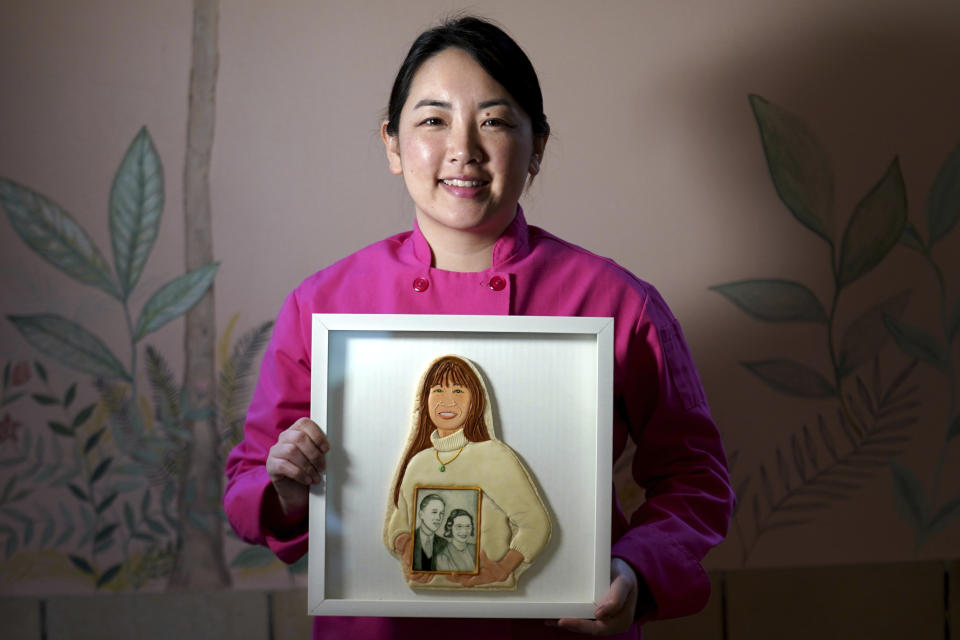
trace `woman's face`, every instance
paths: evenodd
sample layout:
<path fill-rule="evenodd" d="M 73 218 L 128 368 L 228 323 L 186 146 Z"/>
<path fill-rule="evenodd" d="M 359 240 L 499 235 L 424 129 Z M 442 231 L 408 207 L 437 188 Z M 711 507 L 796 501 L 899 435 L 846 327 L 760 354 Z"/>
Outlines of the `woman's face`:
<path fill-rule="evenodd" d="M 454 520 L 451 529 L 452 538 L 459 542 L 466 542 L 470 537 L 472 530 L 472 523 L 470 517 L 466 515 L 458 515 Z"/>
<path fill-rule="evenodd" d="M 431 242 L 466 234 L 496 238 L 511 222 L 528 175 L 536 175 L 545 139 L 540 138 L 535 142 L 529 117 L 504 88 L 462 49 L 448 48 L 425 61 L 414 76 L 406 102 L 402 109 L 396 136 L 391 137 L 382 130 L 391 172 L 403 175 L 407 189 L 415 205 L 418 224 Z"/>
<path fill-rule="evenodd" d="M 428 406 L 431 422 L 436 426 L 442 437 L 453 433 L 462 428 L 469 413 L 472 400 L 472 394 L 468 388 L 458 385 L 438 384 L 431 387 L 428 397 Z"/>

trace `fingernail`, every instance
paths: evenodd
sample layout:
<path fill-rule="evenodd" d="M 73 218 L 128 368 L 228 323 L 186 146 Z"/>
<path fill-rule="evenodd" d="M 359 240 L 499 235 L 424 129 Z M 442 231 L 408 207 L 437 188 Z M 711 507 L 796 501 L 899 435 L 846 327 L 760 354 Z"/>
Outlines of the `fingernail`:
<path fill-rule="evenodd" d="M 325 455 L 328 451 L 329 451 L 330 447 L 328 443 L 325 442 L 321 444 L 320 449 Z"/>

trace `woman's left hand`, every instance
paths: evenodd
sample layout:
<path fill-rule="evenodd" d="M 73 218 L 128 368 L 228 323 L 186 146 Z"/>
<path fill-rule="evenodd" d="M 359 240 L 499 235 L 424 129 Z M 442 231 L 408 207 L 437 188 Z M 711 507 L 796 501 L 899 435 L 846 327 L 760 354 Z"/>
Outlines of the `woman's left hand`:
<path fill-rule="evenodd" d="M 611 585 L 608 592 L 595 609 L 595 620 L 570 618 L 564 618 L 557 621 L 559 627 L 568 630 L 596 636 L 610 635 L 627 631 L 634 620 L 638 594 L 638 579 L 632 568 L 620 558 L 612 558 L 611 563 Z"/>
<path fill-rule="evenodd" d="M 487 555 L 485 551 L 481 550 L 479 559 L 480 563 L 479 573 L 475 576 L 463 575 L 455 575 L 449 576 L 450 580 L 461 584 L 467 587 L 471 587 L 505 581 L 523 560 L 522 554 L 515 550 L 511 550 L 498 562 L 492 561 Z"/>

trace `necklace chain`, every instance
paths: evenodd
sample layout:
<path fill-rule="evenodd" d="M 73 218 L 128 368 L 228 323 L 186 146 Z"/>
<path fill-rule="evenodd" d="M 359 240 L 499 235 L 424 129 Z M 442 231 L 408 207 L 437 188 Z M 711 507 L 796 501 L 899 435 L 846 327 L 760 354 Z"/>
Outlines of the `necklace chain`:
<path fill-rule="evenodd" d="M 440 459 L 439 452 L 436 448 L 434 449 L 435 453 L 435 457 L 440 465 L 439 470 L 444 473 L 446 466 L 456 460 L 462 452 L 465 447 L 465 445 L 461 447 L 451 459 L 447 461 L 443 461 Z"/>

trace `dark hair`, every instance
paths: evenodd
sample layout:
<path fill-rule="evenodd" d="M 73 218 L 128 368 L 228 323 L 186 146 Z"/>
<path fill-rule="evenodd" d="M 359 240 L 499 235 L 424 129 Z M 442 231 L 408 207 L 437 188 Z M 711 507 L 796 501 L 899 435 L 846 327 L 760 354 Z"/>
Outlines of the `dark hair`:
<path fill-rule="evenodd" d="M 424 32 L 414 41 L 395 78 L 388 105 L 386 132 L 391 136 L 397 135 L 401 111 L 407 99 L 414 76 L 424 62 L 444 50 L 452 47 L 464 50 L 495 80 L 502 85 L 529 117 L 535 137 L 548 135 L 550 129 L 543 111 L 543 99 L 537 75 L 530 61 L 519 45 L 500 28 L 482 19 L 470 15 L 445 22 Z"/>
<path fill-rule="evenodd" d="M 450 513 L 445 523 L 443 537 L 448 538 L 452 538 L 452 528 L 455 518 L 462 516 L 467 516 L 470 521 L 471 529 L 471 536 L 475 535 L 475 530 L 473 518 L 467 510 L 457 508 Z"/>
<path fill-rule="evenodd" d="M 444 500 L 437 493 L 432 493 L 427 495 L 420 501 L 419 506 L 419 510 L 423 510 L 430 502 L 434 501 L 438 501 L 446 507 Z"/>

